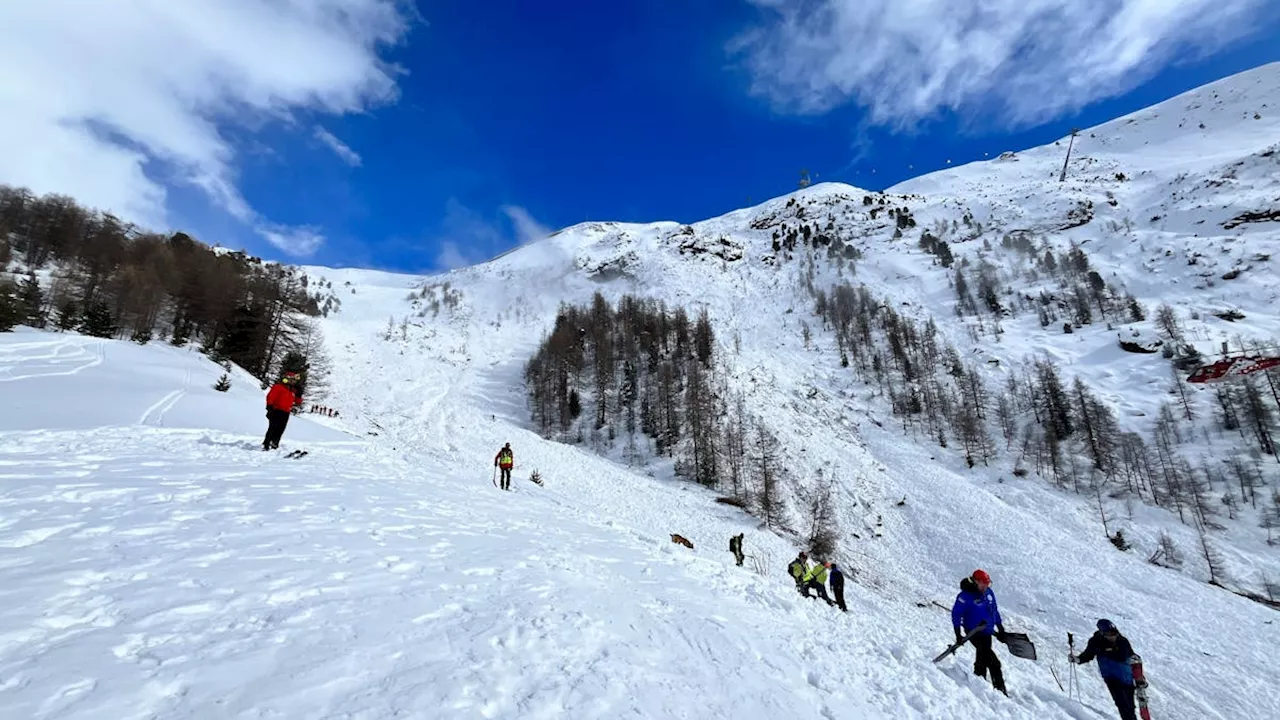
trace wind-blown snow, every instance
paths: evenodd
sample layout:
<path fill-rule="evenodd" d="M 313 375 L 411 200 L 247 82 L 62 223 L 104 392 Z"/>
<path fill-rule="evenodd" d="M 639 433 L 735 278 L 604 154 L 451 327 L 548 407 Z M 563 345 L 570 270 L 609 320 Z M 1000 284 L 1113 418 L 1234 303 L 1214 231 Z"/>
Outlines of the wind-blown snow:
<path fill-rule="evenodd" d="M 240 372 L 228 394 L 210 389 L 222 369 L 188 350 L 33 331 L 0 338 L 0 717 L 635 718 L 1110 718 L 1115 712 L 1092 664 L 1079 669 L 1083 704 L 1065 696 L 1050 671 L 1066 679 L 1065 633 L 1083 643 L 1098 616 L 1113 619 L 1146 660 L 1155 717 L 1187 720 L 1280 717 L 1277 613 L 1196 579 L 1146 563 L 1144 551 L 1164 528 L 1191 554 L 1190 532 L 1160 509 L 1114 509 L 1136 551 L 1120 554 L 1103 537 L 1092 507 L 1036 478 L 1012 478 L 1007 466 L 971 472 L 955 454 L 903 437 L 880 401 L 840 364 L 801 287 L 802 263 L 771 258 L 769 217 L 795 213 L 792 198 L 816 212 L 840 213 L 864 254 L 856 277 L 913 313 L 947 318 L 953 298 L 944 275 L 912 243 L 891 241 L 892 225 L 860 215 L 864 190 L 824 184 L 693 226 L 598 223 L 573 227 L 478 267 L 429 278 L 356 270 L 307 269 L 331 281 L 344 306 L 323 323 L 335 367 L 330 400 L 341 419 L 293 419 L 281 447 L 311 451 L 298 461 L 256 449 L 264 428 L 262 392 Z M 1268 66 L 1081 135 L 1072 181 L 1058 187 L 1052 147 L 912 181 L 893 202 L 909 203 L 922 226 L 969 211 L 991 231 L 1053 228 L 1080 199 L 1094 199 L 1093 225 L 1052 234 L 1088 242 L 1089 257 L 1146 302 L 1168 297 L 1186 311 L 1229 303 L 1248 316 L 1228 328 L 1261 338 L 1276 332 L 1274 267 L 1252 257 L 1277 244 L 1276 223 L 1195 234 L 1276 193 L 1261 135 L 1277 130 L 1280 66 Z M 660 466 L 631 468 L 583 447 L 546 442 L 529 429 L 522 368 L 563 302 L 584 302 L 598 289 L 612 300 L 628 291 L 711 312 L 731 382 L 782 437 L 795 476 L 837 475 L 849 614 L 798 597 L 783 569 L 798 548 Z M 1036 350 L 1048 352 L 1131 413 L 1150 413 L 1165 382 L 1160 358 L 1117 353 L 1114 331 L 1085 328 L 1069 336 L 1047 333 L 1032 318 L 1008 323 L 1000 344 L 973 344 L 961 322 L 943 322 L 943 332 L 964 351 L 1010 366 Z M 1041 650 L 1036 663 L 1003 656 L 1010 699 L 971 675 L 969 648 L 936 665 L 929 660 L 952 639 L 948 610 L 959 579 L 979 566 L 991 571 L 1009 630 L 1028 632 Z M 1172 111 L 1200 98 L 1203 107 L 1185 112 L 1197 124 L 1270 104 L 1223 131 L 1213 127 L 1184 157 L 1204 159 L 1184 179 L 1165 156 L 1147 161 L 1146 146 L 1174 147 Z M 1234 528 L 1215 538 L 1234 572 L 1275 571 L 1278 562 L 1253 529 Z M 1230 207 L 1195 208 L 1226 190 L 1196 183 L 1243 157 Z M 517 454 L 513 494 L 492 487 L 492 455 L 508 440 Z M 1200 273 L 1249 266 L 1233 284 L 1208 285 Z M 726 542 L 743 531 L 749 567 L 735 568 Z M 1207 351 L 1226 326 L 1196 325 Z M 814 349 L 802 345 L 799 322 L 814 326 Z M 815 282 L 836 282 L 837 271 L 820 264 Z M 671 532 L 691 538 L 693 551 L 670 543 Z M 1109 218 L 1135 229 L 1098 232 Z M 547 485 L 526 482 L 536 468 Z"/>

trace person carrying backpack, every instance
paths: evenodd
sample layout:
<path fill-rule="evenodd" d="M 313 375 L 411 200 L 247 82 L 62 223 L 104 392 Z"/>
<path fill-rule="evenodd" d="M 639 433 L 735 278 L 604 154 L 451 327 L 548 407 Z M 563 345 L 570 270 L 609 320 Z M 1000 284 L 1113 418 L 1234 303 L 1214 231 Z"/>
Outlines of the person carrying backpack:
<path fill-rule="evenodd" d="M 960 584 L 961 591 L 957 596 L 952 611 L 953 626 L 956 642 L 960 642 L 963 636 L 981 625 L 981 629 L 969 637 L 969 641 L 975 648 L 974 674 L 985 678 L 989 671 L 992 687 L 1008 696 L 1004 681 L 1001 664 L 992 647 L 993 634 L 996 638 L 1002 638 L 1005 632 L 994 594 L 990 589 L 991 579 L 986 571 L 978 569 L 969 577 L 963 579 Z"/>
<path fill-rule="evenodd" d="M 1079 656 L 1069 654 L 1068 661 L 1073 664 L 1084 664 L 1096 658 L 1099 672 L 1111 695 L 1122 720 L 1137 720 L 1135 712 L 1135 684 L 1132 662 L 1136 656 L 1128 639 L 1121 635 L 1114 623 L 1106 619 L 1098 619 L 1097 630 L 1090 639 L 1085 649 Z"/>
<path fill-rule="evenodd" d="M 505 443 L 503 447 L 495 457 L 494 464 L 501 470 L 501 482 L 500 487 L 504 490 L 510 490 L 510 484 L 511 472 L 514 463 L 513 458 L 513 452 L 509 443 Z"/>

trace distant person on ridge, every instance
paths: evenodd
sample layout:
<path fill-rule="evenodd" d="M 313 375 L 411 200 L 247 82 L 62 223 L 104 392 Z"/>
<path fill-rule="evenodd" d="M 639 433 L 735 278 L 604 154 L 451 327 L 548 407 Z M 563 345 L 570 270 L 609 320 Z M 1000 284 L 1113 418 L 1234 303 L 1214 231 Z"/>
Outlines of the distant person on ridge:
<path fill-rule="evenodd" d="M 743 566 L 744 557 L 742 545 L 744 534 L 741 533 L 730 538 L 729 546 L 730 552 L 734 555 L 737 566 Z"/>
<path fill-rule="evenodd" d="M 957 596 L 952 611 L 953 626 L 957 643 L 967 633 L 981 625 L 984 626 L 968 639 L 975 649 L 974 674 L 985 678 L 989 670 L 992 687 L 1007 695 L 1000 661 L 992 648 L 992 637 L 1002 638 L 1005 632 L 994 594 L 990 589 L 991 579 L 986 571 L 979 569 L 960 583 L 961 591 Z"/>
<path fill-rule="evenodd" d="M 1089 640 L 1085 650 L 1078 656 L 1070 655 L 1068 659 L 1072 664 L 1085 664 L 1096 657 L 1099 671 L 1118 709 L 1121 720 L 1137 720 L 1135 713 L 1135 681 L 1131 661 L 1135 654 L 1129 641 L 1119 633 L 1113 622 L 1101 618 L 1097 623 L 1097 630 Z"/>
<path fill-rule="evenodd" d="M 280 441 L 288 423 L 291 411 L 300 400 L 294 389 L 298 381 L 298 374 L 294 372 L 285 372 L 277 383 L 271 388 L 266 397 L 266 416 L 269 422 L 267 431 L 263 443 L 263 451 L 277 449 Z"/>
<path fill-rule="evenodd" d="M 509 490 L 511 474 L 514 462 L 513 459 L 513 452 L 509 443 L 505 443 L 503 447 L 495 457 L 494 464 L 501 470 L 501 482 L 500 487 L 504 490 Z"/>

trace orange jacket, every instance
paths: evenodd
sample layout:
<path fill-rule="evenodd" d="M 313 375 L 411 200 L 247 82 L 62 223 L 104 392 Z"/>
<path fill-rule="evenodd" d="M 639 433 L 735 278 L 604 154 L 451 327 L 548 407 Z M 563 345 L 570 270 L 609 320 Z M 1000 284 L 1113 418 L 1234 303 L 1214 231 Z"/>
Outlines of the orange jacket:
<path fill-rule="evenodd" d="M 282 383 L 276 383 L 271 389 L 267 395 L 266 402 L 268 407 L 286 412 L 290 412 L 297 401 L 297 399 L 292 389 Z"/>

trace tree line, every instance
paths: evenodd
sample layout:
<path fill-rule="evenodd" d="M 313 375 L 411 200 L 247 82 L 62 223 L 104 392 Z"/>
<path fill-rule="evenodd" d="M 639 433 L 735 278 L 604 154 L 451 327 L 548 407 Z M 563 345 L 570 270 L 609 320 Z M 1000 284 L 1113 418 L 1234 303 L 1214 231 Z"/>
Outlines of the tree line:
<path fill-rule="evenodd" d="M 626 295 L 614 307 L 598 292 L 587 306 L 562 305 L 552 328 L 524 368 L 531 417 L 543 435 L 556 440 L 591 443 L 604 449 L 621 443 L 631 460 L 648 454 L 673 460 L 676 475 L 728 494 L 725 500 L 758 515 L 768 527 L 796 532 L 826 556 L 833 556 L 838 536 L 830 481 L 819 479 L 803 487 L 792 475 L 783 445 L 766 424 L 748 414 L 744 396 L 730 391 L 718 356 L 715 332 L 705 309 L 692 319 L 684 308 L 668 309 L 663 303 Z M 789 510 L 795 504 L 805 519 L 800 529 L 789 528 Z"/>
<path fill-rule="evenodd" d="M 1212 546 L 1210 531 L 1221 529 L 1219 518 L 1235 519 L 1243 506 L 1253 507 L 1270 543 L 1280 542 L 1280 493 L 1264 469 L 1278 458 L 1274 429 L 1280 408 L 1280 369 L 1196 393 L 1185 384 L 1184 376 L 1204 362 L 1198 350 L 1184 338 L 1174 309 L 1166 304 L 1158 308 L 1152 321 L 1164 338 L 1162 353 L 1170 362 L 1169 399 L 1145 428 L 1123 428 L 1110 404 L 1098 396 L 1083 377 L 1067 378 L 1048 357 L 1031 358 L 1007 375 L 1002 387 L 988 388 L 980 368 L 940 339 L 934 319 L 919 321 L 901 315 L 890 298 L 877 298 L 864 286 L 816 287 L 813 261 L 826 249 L 840 275 L 858 270 L 827 242 L 848 232 L 831 214 L 821 226 L 805 221 L 813 209 L 792 200 L 784 210 L 801 223 L 792 228 L 776 213 L 756 220 L 752 229 L 773 228 L 773 258 L 788 259 L 800 243 L 808 246 L 801 283 L 815 299 L 815 312 L 833 333 L 841 361 L 886 398 L 906 433 L 960 450 L 969 465 L 987 464 L 1000 453 L 1013 454 L 1014 475 L 1024 476 L 1033 470 L 1058 486 L 1094 498 L 1104 530 L 1117 546 L 1128 545 L 1118 533 L 1113 536 L 1104 498 L 1135 498 L 1169 509 L 1197 530 L 1199 552 L 1209 568 L 1210 582 L 1220 583 L 1222 562 Z M 1121 324 L 1147 320 L 1147 310 L 1137 298 L 1107 282 L 1078 243 L 1061 250 L 1030 231 L 1008 231 L 996 242 L 982 238 L 985 229 L 967 211 L 962 218 L 937 222 L 919 233 L 918 246 L 946 271 L 955 294 L 954 311 L 976 343 L 986 334 L 999 338 L 1007 318 L 1033 312 L 1044 329 L 1060 323 L 1064 334 L 1094 323 Z M 1195 438 L 1206 439 L 1213 430 L 1228 446 L 1214 451 L 1215 461 L 1196 457 Z M 897 220 L 893 241 L 915 226 L 908 210 L 889 214 Z M 948 241 L 981 244 L 976 253 L 961 255 Z M 1033 285 L 1029 291 L 1015 291 L 1009 283 L 1016 276 Z M 800 322 L 806 349 L 814 343 L 811 327 Z M 1158 558 L 1177 555 L 1166 538 Z M 1239 313 L 1227 313 L 1222 319 L 1239 320 Z M 862 205 L 875 205 L 868 195 Z"/>
<path fill-rule="evenodd" d="M 0 332 L 19 326 L 79 331 L 96 337 L 130 339 L 142 343 L 161 338 L 179 346 L 194 342 L 216 360 L 234 362 L 262 380 L 282 370 L 324 366 L 319 330 L 313 320 L 341 306 L 328 283 L 315 283 L 297 268 L 211 247 L 182 232 L 164 235 L 139 229 L 109 213 L 85 208 L 69 197 L 53 194 L 38 196 L 26 189 L 0 185 Z M 319 387 L 312 377 L 312 393 Z"/>
<path fill-rule="evenodd" d="M 1187 357 L 1170 353 L 1170 399 L 1162 403 L 1148 435 L 1122 427 L 1113 410 L 1080 376 L 1068 379 L 1051 359 L 1041 356 L 1008 373 L 1002 387 L 989 388 L 976 364 L 963 361 L 954 347 L 941 339 L 932 317 L 923 322 L 902 316 L 887 299 L 877 297 L 864 285 L 843 284 L 815 293 L 815 311 L 834 335 L 841 361 L 886 398 L 905 432 L 947 447 L 957 445 L 969 465 L 987 464 L 1002 451 L 1013 455 L 1014 475 L 1023 476 L 1032 470 L 1058 487 L 1095 498 L 1104 532 L 1114 539 L 1103 497 L 1132 497 L 1168 509 L 1197 530 L 1201 554 L 1210 570 L 1210 581 L 1220 582 L 1223 563 L 1211 544 L 1210 531 L 1221 529 L 1220 517 L 1235 518 L 1246 504 L 1255 509 L 1271 543 L 1280 527 L 1280 489 L 1269 485 L 1261 457 L 1279 461 L 1273 430 L 1280 405 L 1280 371 L 1274 369 L 1231 383 L 1216 384 L 1211 391 L 1212 409 L 1202 408 L 1184 380 Z M 1215 452 L 1218 462 L 1192 456 L 1190 443 L 1206 429 L 1191 422 L 1211 412 L 1220 434 L 1239 436 L 1235 446 Z M 1183 338 L 1172 309 L 1164 305 L 1156 312 L 1169 347 L 1181 347 Z"/>

